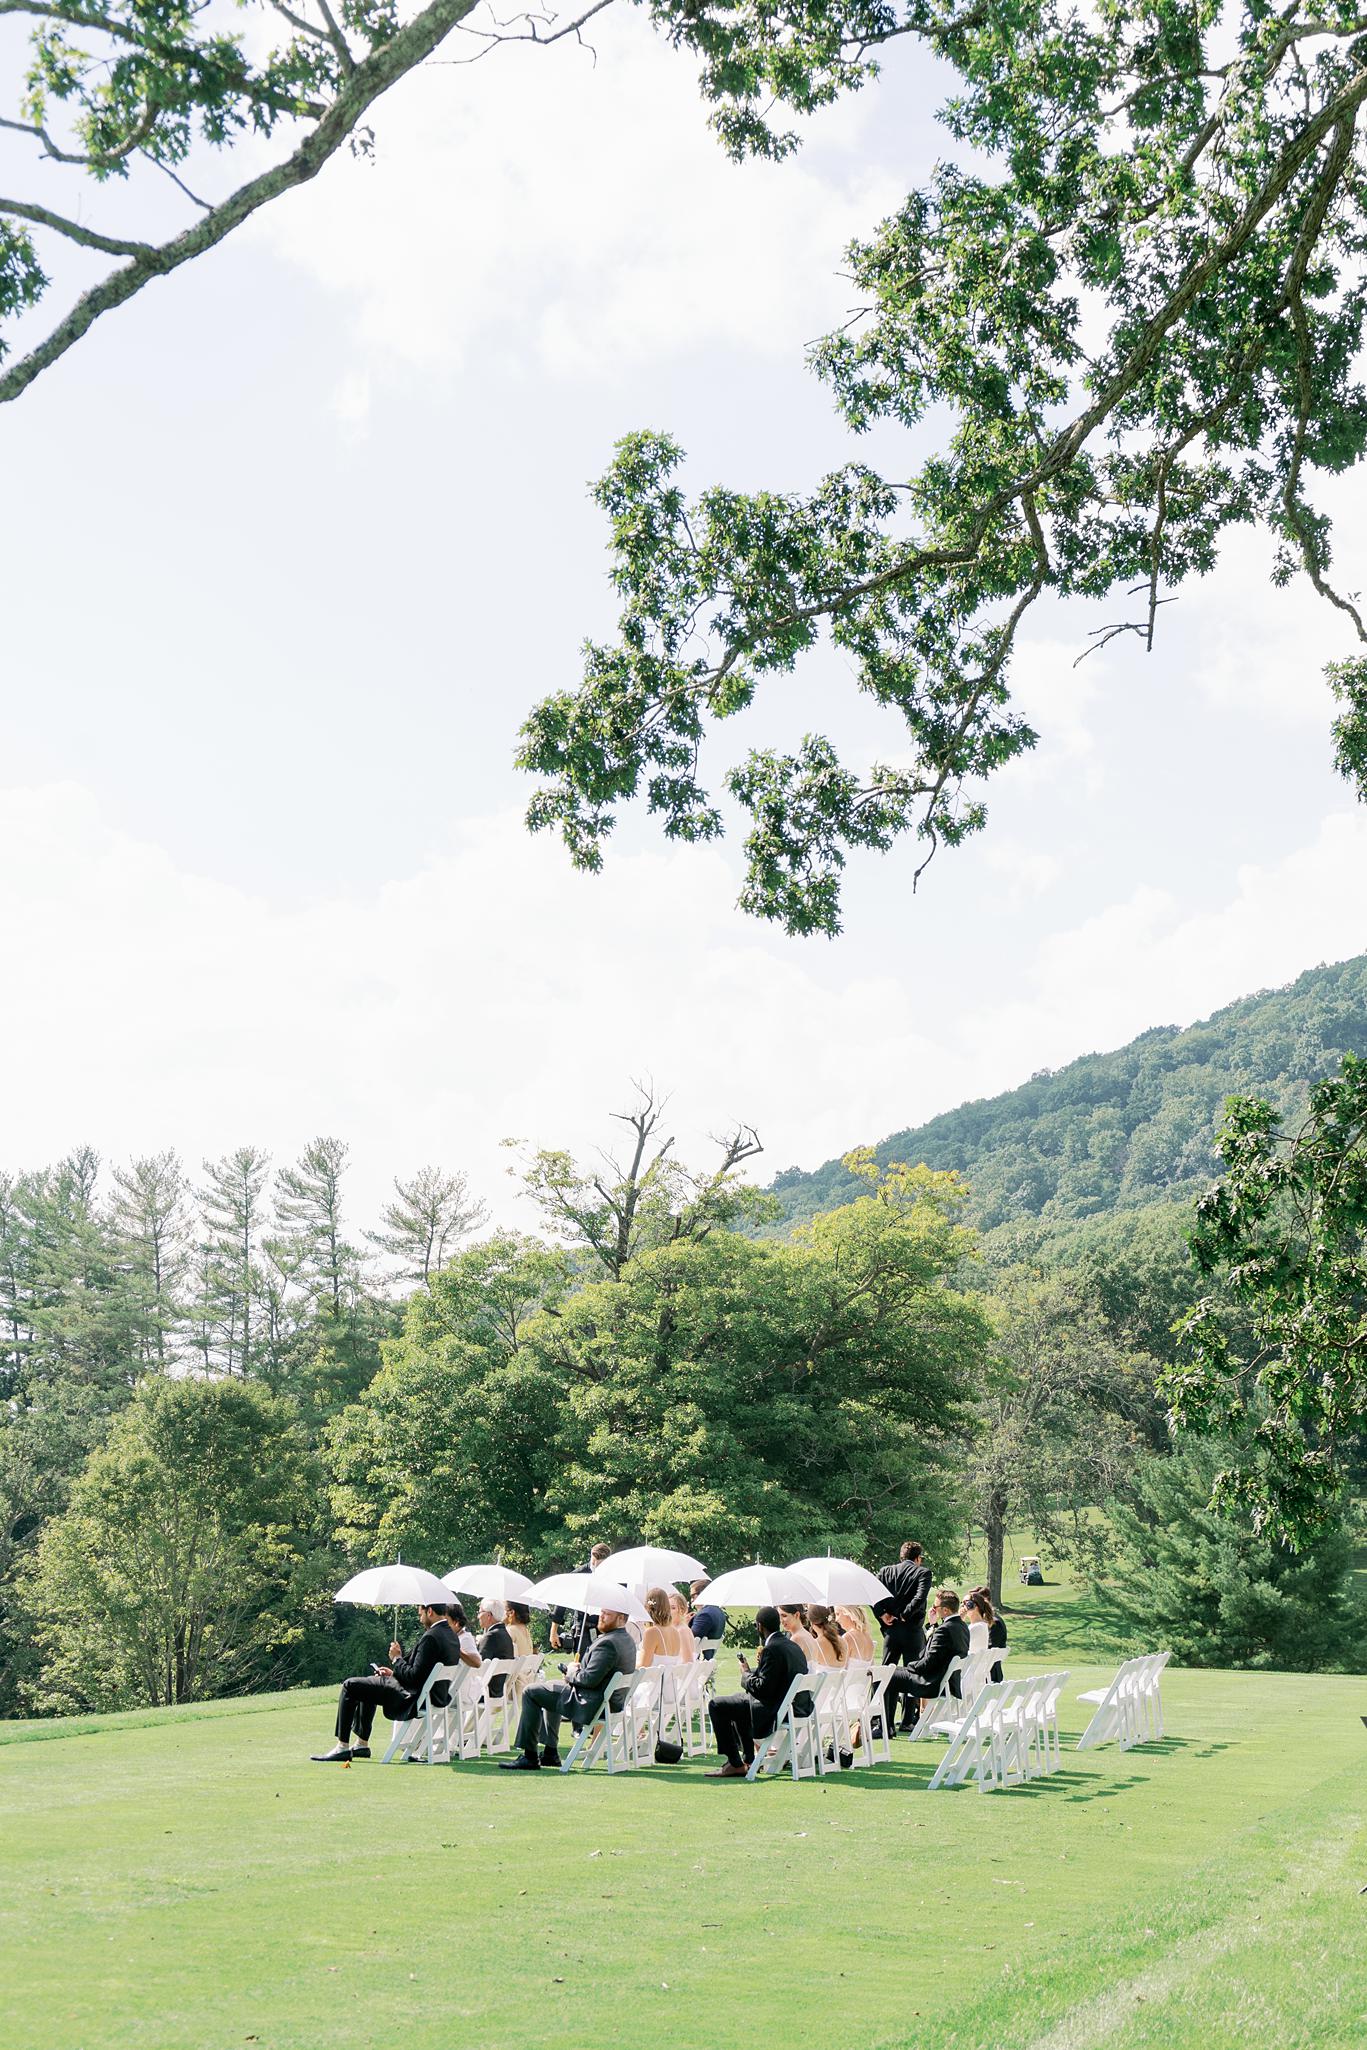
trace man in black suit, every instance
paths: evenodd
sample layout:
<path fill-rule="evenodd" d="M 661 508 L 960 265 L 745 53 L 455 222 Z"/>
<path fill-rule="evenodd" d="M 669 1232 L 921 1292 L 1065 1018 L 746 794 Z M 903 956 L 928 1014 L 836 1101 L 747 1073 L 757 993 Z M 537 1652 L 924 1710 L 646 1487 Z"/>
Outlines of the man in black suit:
<path fill-rule="evenodd" d="M 566 1648 L 562 1643 L 562 1627 L 572 1614 L 575 1624 L 573 1648 L 573 1656 L 580 1661 L 584 1658 L 594 1638 L 597 1619 L 587 1611 L 568 1611 L 563 1607 L 552 1608 L 550 1619 L 550 1649 L 557 1652 Z M 603 1561 L 610 1556 L 611 1548 L 607 1543 L 598 1542 L 591 1548 L 587 1565 L 573 1570 L 579 1573 L 591 1575 L 596 1572 Z"/>
<path fill-rule="evenodd" d="M 513 1659 L 516 1655 L 515 1646 L 506 1626 L 506 1603 L 500 1598 L 489 1598 L 481 1601 L 478 1614 L 480 1629 L 477 1645 L 482 1663 Z M 502 1675 L 491 1680 L 489 1690 L 490 1698 L 500 1698 L 505 1690 L 508 1676 Z"/>
<path fill-rule="evenodd" d="M 931 1570 L 918 1543 L 909 1541 L 901 1545 L 898 1563 L 881 1568 L 876 1576 L 888 1591 L 888 1601 L 876 1609 L 877 1618 L 884 1631 L 883 1664 L 895 1666 L 910 1665 L 919 1659 L 925 1647 L 924 1618 L 932 1579 Z"/>
<path fill-rule="evenodd" d="M 626 1628 L 626 1616 L 605 1609 L 597 1618 L 598 1630 L 586 1656 L 567 1681 L 531 1684 L 524 1689 L 517 1737 L 518 1755 L 499 1764 L 502 1770 L 538 1770 L 542 1767 L 560 1767 L 558 1741 L 561 1719 L 568 1714 L 576 1733 L 592 1724 L 610 1690 L 614 1707 L 619 1705 L 624 1690 L 614 1684 L 636 1669 L 636 1645 Z"/>
<path fill-rule="evenodd" d="M 422 1632 L 410 1658 L 396 1639 L 390 1646 L 391 1665 L 373 1667 L 371 1675 L 347 1678 L 340 1691 L 333 1749 L 324 1754 L 313 1754 L 314 1762 L 340 1762 L 370 1758 L 369 1736 L 377 1707 L 392 1721 L 403 1721 L 413 1714 L 425 1683 L 436 1666 L 478 1662 L 472 1638 L 463 1630 L 464 1616 L 456 1604 L 459 1628 L 452 1626 L 446 1604 L 419 1605 L 418 1616 Z M 443 1706 L 450 1697 L 445 1682 L 439 1682 L 432 1694 L 433 1705 Z M 354 1728 L 358 1742 L 350 1742 Z"/>
<path fill-rule="evenodd" d="M 919 1719 L 921 1699 L 937 1695 L 953 1659 L 967 1657 L 970 1641 L 968 1627 L 959 1614 L 960 1603 L 957 1592 L 942 1588 L 930 1613 L 932 1625 L 921 1659 L 898 1669 L 889 1681 L 885 1698 L 890 1727 L 896 1725 L 899 1701 L 901 1705 L 901 1733 L 910 1734 Z M 954 1681 L 950 1690 L 958 1692 Z"/>
<path fill-rule="evenodd" d="M 721 1779 L 744 1779 L 755 1756 L 755 1739 L 771 1736 L 793 1680 L 808 1670 L 806 1657 L 799 1646 L 782 1633 L 777 1608 L 767 1607 L 758 1610 L 757 1625 L 761 1643 L 759 1662 L 753 1670 L 742 1655 L 742 1693 L 713 1699 L 709 1711 L 716 1742 L 727 1763 L 706 1776 Z M 799 1715 L 811 1714 L 811 1697 L 798 1693 L 793 1706 Z"/>

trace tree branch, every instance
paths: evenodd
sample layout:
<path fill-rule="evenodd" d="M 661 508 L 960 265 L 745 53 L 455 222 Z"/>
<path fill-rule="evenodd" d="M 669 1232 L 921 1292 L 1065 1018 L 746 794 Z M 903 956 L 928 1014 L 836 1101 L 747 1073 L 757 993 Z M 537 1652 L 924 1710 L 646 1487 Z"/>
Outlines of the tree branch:
<path fill-rule="evenodd" d="M 358 64 L 313 130 L 287 160 L 246 183 L 187 230 L 166 243 L 151 248 L 86 292 L 42 344 L 0 372 L 0 403 L 16 400 L 43 371 L 55 363 L 105 314 L 125 303 L 155 278 L 164 277 L 222 241 L 263 206 L 290 189 L 311 181 L 348 139 L 363 113 L 396 81 L 424 60 L 475 6 L 479 0 L 430 0 L 430 4 L 390 40 Z"/>
<path fill-rule="evenodd" d="M 50 229 L 81 245 L 114 256 L 140 257 L 151 252 L 153 245 L 108 237 L 43 207 L 22 201 L 0 198 L 0 214 L 21 218 Z"/>

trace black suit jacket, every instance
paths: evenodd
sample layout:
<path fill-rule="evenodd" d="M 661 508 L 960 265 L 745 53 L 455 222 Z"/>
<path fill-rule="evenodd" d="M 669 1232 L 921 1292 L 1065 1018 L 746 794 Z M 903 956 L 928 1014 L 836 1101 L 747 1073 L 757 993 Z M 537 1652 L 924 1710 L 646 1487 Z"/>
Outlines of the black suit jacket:
<path fill-rule="evenodd" d="M 995 1649 L 1004 1649 L 1008 1643 L 1007 1627 L 1003 1618 L 998 1614 L 989 1628 L 989 1647 Z M 994 1662 L 990 1674 L 991 1681 L 1000 1682 L 1003 1677 L 1003 1668 L 999 1662 Z"/>
<path fill-rule="evenodd" d="M 446 1619 L 441 1618 L 426 1630 L 419 1639 L 411 1656 L 400 1653 L 392 1662 L 393 1678 L 407 1692 L 408 1700 L 398 1720 L 412 1713 L 429 1675 L 436 1666 L 460 1664 L 459 1638 Z M 450 1694 L 444 1683 L 439 1683 L 432 1696 L 433 1705 L 444 1706 Z"/>
<path fill-rule="evenodd" d="M 932 1578 L 931 1567 L 924 1562 L 900 1561 L 880 1569 L 876 1577 L 888 1591 L 888 1603 L 876 1610 L 877 1618 L 886 1630 L 889 1626 L 885 1619 L 888 1611 L 893 1611 L 893 1621 L 919 1626 L 923 1624 Z"/>
<path fill-rule="evenodd" d="M 636 1645 L 624 1626 L 596 1636 L 579 1668 L 578 1676 L 569 1686 L 569 1706 L 572 1725 L 577 1730 L 587 1726 L 597 1715 L 605 1695 L 612 1689 L 612 1707 L 619 1707 L 626 1690 L 612 1686 L 616 1676 L 628 1676 L 636 1670 Z"/>
<path fill-rule="evenodd" d="M 517 1656 L 512 1639 L 505 1625 L 495 1624 L 478 1638 L 477 1645 L 482 1662 L 511 1659 Z M 506 1688 L 506 1676 L 498 1676 L 491 1681 L 489 1692 L 492 1697 L 499 1698 Z"/>
<path fill-rule="evenodd" d="M 929 1633 L 924 1653 L 914 1666 L 907 1668 L 922 1695 L 931 1696 L 938 1692 L 952 1659 L 966 1657 L 970 1643 L 969 1627 L 956 1613 L 935 1625 Z"/>
<path fill-rule="evenodd" d="M 800 1647 L 780 1631 L 768 1636 L 762 1648 L 757 1666 L 742 1676 L 742 1688 L 751 1697 L 753 1730 L 756 1735 L 767 1736 L 773 1731 L 777 1716 L 794 1678 L 808 1670 L 807 1660 Z M 800 1693 L 795 1700 L 795 1711 L 802 1716 L 811 1712 L 811 1701 L 808 1695 Z"/>

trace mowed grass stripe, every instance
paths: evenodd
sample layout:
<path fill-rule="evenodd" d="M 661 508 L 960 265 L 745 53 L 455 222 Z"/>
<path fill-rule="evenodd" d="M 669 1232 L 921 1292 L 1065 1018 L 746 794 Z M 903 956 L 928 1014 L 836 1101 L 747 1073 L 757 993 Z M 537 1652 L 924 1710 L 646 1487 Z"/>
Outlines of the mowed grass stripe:
<path fill-rule="evenodd" d="M 304 1756 L 327 1734 L 330 1694 L 107 1720 L 98 1733 L 7 1745 L 0 1757 L 0 1907 L 25 2038 L 54 2050 L 259 2043 L 271 2050 L 379 2044 L 601 2047 L 589 2003 L 607 1981 L 632 2045 L 750 2045 L 758 2032 L 834 2031 L 836 2043 L 1062 2050 L 1066 2043 L 1220 2044 L 1200 2000 L 1206 1980 L 1242 2001 L 1241 2041 L 1359 2043 L 1362 1831 L 1367 1742 L 1356 1681 L 1179 1671 L 1167 1683 L 1169 1740 L 1142 1752 L 1071 1753 L 1056 1779 L 1000 1796 L 924 1792 L 939 1747 L 897 1747 L 896 1766 L 812 1785 L 703 1785 L 697 1764 L 627 1779 L 511 1779 L 492 1768 L 311 1767 Z M 1070 1727 L 1083 1726 L 1075 1692 L 1104 1676 L 1080 1667 L 1068 1687 Z M 1301 1944 L 1339 1966 L 1297 1964 Z M 1278 1906 L 1254 1925 L 1262 1893 Z"/>

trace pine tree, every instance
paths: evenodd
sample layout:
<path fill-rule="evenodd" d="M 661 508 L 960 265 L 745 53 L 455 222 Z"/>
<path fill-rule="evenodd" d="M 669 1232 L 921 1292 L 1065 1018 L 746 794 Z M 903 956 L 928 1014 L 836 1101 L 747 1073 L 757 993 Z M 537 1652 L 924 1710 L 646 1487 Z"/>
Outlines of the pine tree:
<path fill-rule="evenodd" d="M 248 1374 L 255 1363 L 256 1309 L 263 1285 L 257 1258 L 266 1222 L 264 1196 L 270 1156 L 248 1145 L 203 1166 L 208 1182 L 198 1193 L 204 1228 L 204 1243 L 197 1254 L 199 1333 L 206 1364 L 221 1363 L 229 1373 Z"/>
<path fill-rule="evenodd" d="M 178 1154 L 170 1151 L 135 1158 L 127 1168 L 115 1168 L 111 1218 L 123 1250 L 136 1306 L 139 1356 L 143 1364 L 163 1367 L 175 1354 L 175 1337 L 182 1318 L 180 1295 L 188 1267 L 186 1185 Z"/>
<path fill-rule="evenodd" d="M 320 1136 L 308 1144 L 296 1165 L 280 1170 L 276 1178 L 276 1220 L 284 1258 L 279 1263 L 284 1273 L 292 1273 L 317 1308 L 340 1325 L 359 1288 L 360 1254 L 343 1236 L 341 1183 L 349 1158 L 349 1147 L 341 1140 Z"/>
<path fill-rule="evenodd" d="M 420 1169 L 406 1182 L 395 1176 L 396 1198 L 382 1210 L 383 1231 L 366 1233 L 367 1238 L 401 1264 L 396 1280 L 425 1284 L 446 1265 L 461 1241 L 487 1220 L 487 1205 L 471 1195 L 467 1176 L 460 1171 L 449 1173 L 430 1165 Z"/>

